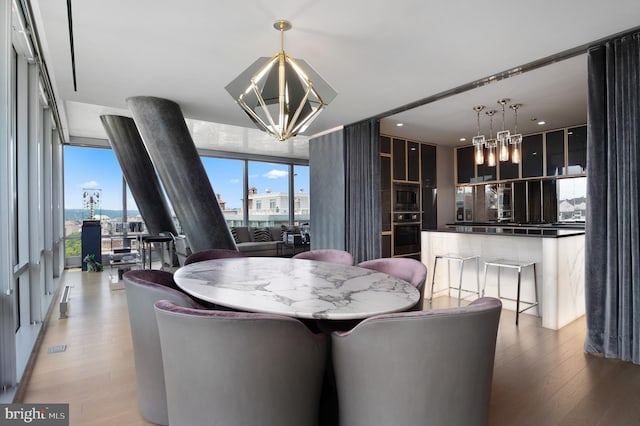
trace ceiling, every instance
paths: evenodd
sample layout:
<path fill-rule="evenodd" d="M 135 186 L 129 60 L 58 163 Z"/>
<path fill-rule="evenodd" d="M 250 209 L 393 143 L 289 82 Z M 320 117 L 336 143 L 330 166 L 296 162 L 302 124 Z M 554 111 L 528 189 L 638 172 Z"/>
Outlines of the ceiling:
<path fill-rule="evenodd" d="M 200 124 L 201 136 L 194 137 L 199 148 L 304 158 L 308 153 L 306 137 L 280 143 L 259 132 L 223 88 L 256 59 L 277 53 L 281 38 L 271 25 L 278 19 L 290 20 L 294 28 L 285 34 L 285 49 L 291 56 L 305 59 L 339 94 L 309 128 L 305 137 L 371 117 L 448 91 L 639 26 L 640 4 L 637 0 L 573 0 L 524 3 L 504 0 L 485 3 L 470 1 L 446 2 L 429 0 L 409 1 L 323 0 L 261 0 L 233 1 L 185 0 L 178 2 L 150 0 L 72 0 L 77 92 L 73 84 L 66 0 L 30 0 L 58 104 L 66 140 L 77 138 L 107 138 L 98 118 L 101 113 L 129 115 L 125 100 L 132 96 L 157 96 L 178 102 L 186 118 L 224 125 Z M 460 136 L 468 139 L 476 133 L 476 116 L 472 106 L 481 104 L 498 109 L 496 99 L 507 98 L 524 105 L 519 112 L 518 128 L 524 134 L 542 130 L 531 118 L 545 119 L 545 130 L 586 123 L 586 54 L 460 93 L 381 120 L 382 132 L 436 144 L 461 145 Z M 507 126 L 513 126 L 513 114 L 508 110 Z M 502 125 L 499 115 L 494 120 L 494 130 Z M 487 118 L 483 117 L 483 134 L 488 129 Z"/>

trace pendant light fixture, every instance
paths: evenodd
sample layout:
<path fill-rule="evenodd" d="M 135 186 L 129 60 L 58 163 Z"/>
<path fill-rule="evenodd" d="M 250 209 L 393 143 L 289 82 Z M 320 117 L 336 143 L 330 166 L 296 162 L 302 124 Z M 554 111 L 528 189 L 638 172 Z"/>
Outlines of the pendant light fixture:
<path fill-rule="evenodd" d="M 474 147 L 474 156 L 476 165 L 482 165 L 484 162 L 484 156 L 485 136 L 480 134 L 480 112 L 486 107 L 483 105 L 479 105 L 472 108 L 477 114 L 477 136 L 472 137 L 472 143 Z"/>
<path fill-rule="evenodd" d="M 283 141 L 305 130 L 327 104 L 338 95 L 305 61 L 291 58 L 284 50 L 284 32 L 292 28 L 291 22 L 279 20 L 272 25 L 281 33 L 281 51 L 270 58 L 264 57 L 258 59 L 225 88 L 257 126 L 277 139 Z"/>
<path fill-rule="evenodd" d="M 493 139 L 493 117 L 497 111 L 495 110 L 490 110 L 485 112 L 489 116 L 490 120 L 490 129 L 489 138 L 486 142 L 486 146 L 488 151 L 488 155 L 487 164 L 490 168 L 496 166 L 496 151 L 497 143 L 496 139 Z"/>
<path fill-rule="evenodd" d="M 511 100 L 504 98 L 497 101 L 497 103 L 501 105 L 502 111 L 502 131 L 497 132 L 496 137 L 499 153 L 499 161 L 503 162 L 509 160 L 509 153 L 510 131 L 505 129 L 505 105 Z"/>
<path fill-rule="evenodd" d="M 511 152 L 511 157 L 512 163 L 516 164 L 520 163 L 521 159 L 521 154 L 522 134 L 519 134 L 517 128 L 517 113 L 518 109 L 523 105 L 521 104 L 513 104 L 509 106 L 514 112 L 514 133 L 510 137 L 510 143 L 512 147 Z"/>

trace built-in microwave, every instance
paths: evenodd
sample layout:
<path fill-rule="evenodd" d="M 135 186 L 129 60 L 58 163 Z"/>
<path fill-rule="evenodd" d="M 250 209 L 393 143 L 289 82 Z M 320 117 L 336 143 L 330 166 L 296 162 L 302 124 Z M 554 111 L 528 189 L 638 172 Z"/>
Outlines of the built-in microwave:
<path fill-rule="evenodd" d="M 420 211 L 420 186 L 416 184 L 400 184 L 398 183 L 393 185 L 393 206 L 395 212 L 405 212 Z"/>

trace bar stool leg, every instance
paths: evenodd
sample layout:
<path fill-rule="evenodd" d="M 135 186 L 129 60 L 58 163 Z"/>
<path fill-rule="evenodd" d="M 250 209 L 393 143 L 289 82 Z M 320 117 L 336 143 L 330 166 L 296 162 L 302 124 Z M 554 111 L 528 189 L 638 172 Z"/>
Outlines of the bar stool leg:
<path fill-rule="evenodd" d="M 435 282 L 436 270 L 438 262 L 438 258 L 437 255 L 434 259 L 434 264 L 432 274 L 431 291 L 429 299 L 430 303 L 433 299 L 434 286 Z"/>
<path fill-rule="evenodd" d="M 518 325 L 519 315 L 520 312 L 519 307 L 520 303 L 521 283 L 521 268 L 519 267 L 518 266 L 517 271 L 518 275 L 517 286 L 516 308 L 516 326 Z"/>
<path fill-rule="evenodd" d="M 483 289 L 483 295 L 485 294 L 486 288 L 487 274 L 488 264 L 485 263 L 484 268 L 484 272 Z"/>
<path fill-rule="evenodd" d="M 484 290 L 481 295 L 480 289 L 479 270 L 479 258 L 477 257 L 475 257 L 476 276 L 477 286 L 477 291 L 478 297 L 484 297 Z"/>
<path fill-rule="evenodd" d="M 531 266 L 533 266 L 533 270 L 534 288 L 537 317 L 541 317 L 541 314 L 538 294 L 538 290 L 536 272 L 536 267 L 535 263 Z"/>
<path fill-rule="evenodd" d="M 460 260 L 459 263 L 460 263 L 459 272 L 459 276 L 458 295 L 458 306 L 460 306 L 461 298 L 461 288 L 463 279 L 464 261 L 465 260 Z"/>

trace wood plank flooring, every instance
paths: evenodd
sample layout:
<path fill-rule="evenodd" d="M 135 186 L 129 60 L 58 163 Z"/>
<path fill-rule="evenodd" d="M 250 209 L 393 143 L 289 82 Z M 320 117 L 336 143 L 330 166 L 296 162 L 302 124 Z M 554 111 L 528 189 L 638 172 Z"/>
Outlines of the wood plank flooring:
<path fill-rule="evenodd" d="M 640 366 L 584 354 L 585 319 L 581 318 L 558 331 L 543 329 L 538 318 L 528 315 L 520 315 L 520 325 L 516 328 L 514 312 L 503 310 L 498 335 L 489 425 L 640 425 Z M 48 323 L 41 345 L 36 351 L 34 361 L 15 402 L 70 403 L 70 425 L 147 425 L 138 412 L 136 396 L 134 365 L 125 291 L 112 285 L 108 273 L 83 273 L 78 270 L 67 270 L 62 280 L 64 284 L 73 285 L 68 319 L 58 319 L 57 305 Z M 445 296 L 434 299 L 434 308 L 452 306 L 457 300 Z M 67 344 L 66 352 L 48 353 L 48 347 Z M 456 402 L 451 400 L 452 410 L 457 409 Z"/>

